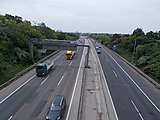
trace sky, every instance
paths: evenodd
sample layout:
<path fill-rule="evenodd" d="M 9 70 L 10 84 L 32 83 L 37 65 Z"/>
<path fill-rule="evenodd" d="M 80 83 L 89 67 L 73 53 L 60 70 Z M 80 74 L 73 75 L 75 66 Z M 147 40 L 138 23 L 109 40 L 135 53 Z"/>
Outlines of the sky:
<path fill-rule="evenodd" d="M 80 32 L 87 33 L 85 32 L 94 33 L 124 33 L 131 34 L 137 28 L 142 28 L 143 32 L 156 31 L 160 31 L 160 0 L 0 0 L 0 14 L 3 15 L 7 14 L 16 15 L 21 17 L 25 20 L 31 21 L 34 24 L 43 22 L 49 27 L 55 30 L 61 30 L 65 32 Z"/>

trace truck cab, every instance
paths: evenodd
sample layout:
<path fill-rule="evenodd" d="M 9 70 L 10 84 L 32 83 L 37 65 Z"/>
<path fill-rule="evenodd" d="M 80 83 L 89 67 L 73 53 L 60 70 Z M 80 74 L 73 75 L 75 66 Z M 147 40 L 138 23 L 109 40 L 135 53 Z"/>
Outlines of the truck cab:
<path fill-rule="evenodd" d="M 51 62 L 47 61 L 43 63 L 37 63 L 36 66 L 36 75 L 39 76 L 45 76 L 47 73 L 48 75 L 48 73 L 52 68 L 54 63 L 52 60 Z"/>
<path fill-rule="evenodd" d="M 66 60 L 72 60 L 75 54 L 75 51 L 69 50 L 67 50 L 66 53 Z"/>
<path fill-rule="evenodd" d="M 47 65 L 44 63 L 38 63 L 36 66 L 36 75 L 38 76 L 42 76 L 47 74 Z"/>

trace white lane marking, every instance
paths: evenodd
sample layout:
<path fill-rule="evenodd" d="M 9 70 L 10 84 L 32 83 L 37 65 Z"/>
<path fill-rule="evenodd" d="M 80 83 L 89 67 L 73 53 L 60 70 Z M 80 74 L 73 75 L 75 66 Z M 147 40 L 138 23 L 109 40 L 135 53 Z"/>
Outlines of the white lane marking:
<path fill-rule="evenodd" d="M 66 119 L 67 120 L 69 119 L 69 116 L 72 104 L 74 95 L 75 93 L 76 88 L 79 76 L 80 72 L 80 69 L 82 65 L 82 61 L 84 58 L 84 51 L 86 50 L 83 50 L 83 52 L 80 64 L 77 75 L 76 80 L 72 94 L 69 107 L 68 110 L 67 116 Z"/>
<path fill-rule="evenodd" d="M 63 75 L 58 84 L 58 86 L 59 86 L 64 77 L 64 75 Z"/>
<path fill-rule="evenodd" d="M 72 60 L 69 65 L 69 68 L 71 66 L 72 62 Z"/>
<path fill-rule="evenodd" d="M 139 115 L 141 119 L 142 120 L 144 120 L 140 112 L 132 100 L 131 101 L 132 103 Z"/>
<path fill-rule="evenodd" d="M 106 78 L 104 74 L 103 70 L 101 66 L 101 65 L 100 63 L 100 68 L 102 72 L 102 75 L 105 80 L 104 81 L 108 92 L 109 98 L 111 102 L 111 106 L 113 107 L 114 115 L 115 113 L 116 120 L 119 120 L 117 114 L 116 110 L 115 109 L 115 108 L 112 97 L 111 98 L 111 94 L 107 83 Z M 95 54 L 94 56 L 92 49 L 91 51 L 95 58 Z M 99 64 L 100 62 L 98 58 Z"/>
<path fill-rule="evenodd" d="M 41 84 L 42 86 L 43 84 L 49 77 L 49 75 L 48 75 Z"/>
<path fill-rule="evenodd" d="M 147 95 L 138 85 L 129 75 L 121 66 L 122 65 L 119 65 L 117 61 L 104 49 L 106 52 L 113 60 L 121 69 L 128 77 L 135 85 L 142 93 L 149 101 L 155 108 L 159 113 L 160 111 L 160 110 L 154 103 Z"/>
<path fill-rule="evenodd" d="M 7 120 L 11 120 L 13 116 L 12 116 Z"/>
<path fill-rule="evenodd" d="M 64 54 L 65 51 L 63 52 L 52 61 L 53 62 L 57 59 L 63 54 Z"/>
<path fill-rule="evenodd" d="M 115 76 L 118 77 L 115 71 L 113 70 L 112 70 Z"/>
<path fill-rule="evenodd" d="M 61 65 L 63 61 L 61 61 L 58 65 L 60 66 Z"/>
<path fill-rule="evenodd" d="M 1 104 L 7 99 L 20 89 L 22 87 L 26 84 L 33 78 L 37 75 L 35 75 L 33 76 L 24 83 L 19 87 L 11 93 L 5 98 L 1 101 L 0 100 L 0 104 Z M 52 62 L 59 58 L 59 57 L 66 51 L 62 52 L 59 56 L 55 58 Z M 1 93 L 4 89 L 1 91 L 0 91 Z M 6 89 L 6 88 L 5 87 L 5 89 Z"/>
<path fill-rule="evenodd" d="M 9 116 L 11 117 L 7 120 L 11 120 L 13 116 Z"/>
<path fill-rule="evenodd" d="M 109 61 L 106 57 L 106 61 L 109 62 Z"/>
<path fill-rule="evenodd" d="M 1 101 L 0 100 L 0 104 L 1 104 L 7 99 L 20 89 L 22 87 L 26 84 L 32 79 L 37 75 L 35 75 L 33 76 L 24 83 L 11 93 L 5 98 Z"/>
<path fill-rule="evenodd" d="M 61 56 L 65 51 L 63 52 L 53 60 L 51 61 L 53 62 Z M 41 85 L 47 80 L 49 76 L 41 83 Z M 61 63 L 59 65 L 63 62 L 62 60 Z"/>

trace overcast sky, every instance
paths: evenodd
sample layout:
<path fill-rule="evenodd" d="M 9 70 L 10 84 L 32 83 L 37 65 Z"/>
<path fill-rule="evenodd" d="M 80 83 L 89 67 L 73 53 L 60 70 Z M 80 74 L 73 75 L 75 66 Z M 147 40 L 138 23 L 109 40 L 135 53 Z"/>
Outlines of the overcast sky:
<path fill-rule="evenodd" d="M 153 31 L 160 31 L 160 0 L 0 0 L 0 14 L 4 15 L 7 14 L 22 16 L 23 20 L 28 20 L 32 22 L 34 21 L 38 23 L 44 22 L 47 26 L 55 30 L 61 30 L 67 32 L 76 32 L 74 31 L 83 32 L 94 32 L 117 33 L 132 33 L 134 29 L 138 28 L 142 28 L 144 32 Z"/>

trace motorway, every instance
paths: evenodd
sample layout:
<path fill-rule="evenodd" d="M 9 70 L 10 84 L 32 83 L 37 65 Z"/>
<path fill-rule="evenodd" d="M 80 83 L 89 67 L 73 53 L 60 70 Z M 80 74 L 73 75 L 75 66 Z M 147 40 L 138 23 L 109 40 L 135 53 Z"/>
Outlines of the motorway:
<path fill-rule="evenodd" d="M 68 109 L 70 102 L 78 71 L 83 51 L 83 48 L 78 48 L 78 52 L 74 59 L 72 60 L 66 60 L 65 57 L 65 51 L 61 51 L 49 59 L 49 61 L 54 61 L 54 66 L 53 68 L 47 76 L 43 77 L 37 77 L 35 74 L 35 69 L 32 70 L 26 74 L 15 81 L 7 87 L 0 91 L 0 120 L 40 120 L 45 119 L 46 114 L 51 103 L 51 102 L 56 95 L 62 95 L 66 97 L 67 103 L 66 109 L 64 114 L 62 120 L 66 118 Z"/>
<path fill-rule="evenodd" d="M 100 48 L 102 53 L 98 55 L 104 74 L 104 75 L 106 79 L 113 103 L 113 108 L 115 108 L 115 112 L 116 120 L 160 120 L 160 91 L 143 77 L 134 70 L 122 60 L 111 51 L 108 49 L 102 46 L 102 48 Z M 92 40 L 94 47 L 101 46 L 99 43 Z"/>
<path fill-rule="evenodd" d="M 82 58 L 83 48 L 78 48 L 78 53 L 73 60 L 65 60 L 65 51 L 61 51 L 49 59 L 49 61 L 54 61 L 54 67 L 48 75 L 44 77 L 37 77 L 35 74 L 35 69 L 32 70 L 18 79 L 8 86 L 0 91 L 0 120 L 44 120 L 49 107 L 53 98 L 57 95 L 62 95 L 66 97 L 67 101 L 67 106 L 62 120 L 65 120 L 68 115 L 69 107 L 72 100 L 71 98 L 75 84 L 80 63 Z M 102 46 L 101 51 L 102 53 L 98 55 L 101 66 L 105 77 L 105 81 L 107 84 L 113 103 L 114 113 L 116 117 L 116 120 L 160 120 L 160 91 L 153 85 L 147 80 L 139 74 L 122 60 L 111 51 L 108 49 Z M 97 42 L 92 41 L 94 48 L 101 45 Z"/>

